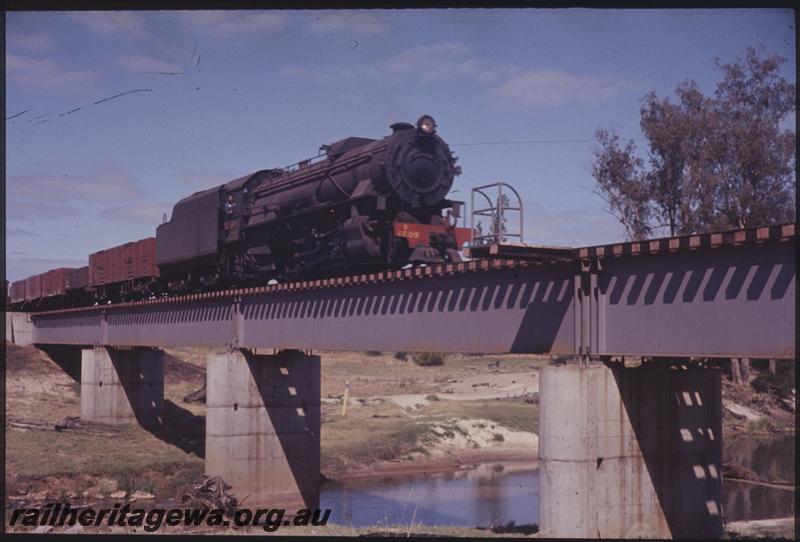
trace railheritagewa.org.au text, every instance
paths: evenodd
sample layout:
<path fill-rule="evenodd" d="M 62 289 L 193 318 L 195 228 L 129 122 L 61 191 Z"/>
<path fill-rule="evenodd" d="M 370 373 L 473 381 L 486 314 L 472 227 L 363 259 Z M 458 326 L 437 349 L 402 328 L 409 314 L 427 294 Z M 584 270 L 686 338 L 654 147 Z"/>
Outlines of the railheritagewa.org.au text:
<path fill-rule="evenodd" d="M 281 527 L 296 526 L 325 526 L 330 516 L 331 509 L 300 509 L 287 514 L 286 509 L 274 508 L 262 508 L 253 510 L 246 508 L 241 508 L 228 515 L 223 509 L 161 508 L 134 508 L 129 504 L 121 505 L 117 503 L 111 508 L 74 508 L 68 503 L 52 503 L 40 508 L 19 508 L 13 511 L 8 526 L 22 526 L 33 527 L 48 526 L 52 527 L 93 526 L 119 526 L 140 527 L 147 532 L 155 532 L 162 527 L 195 526 L 221 527 L 236 526 L 258 526 L 271 533 Z"/>

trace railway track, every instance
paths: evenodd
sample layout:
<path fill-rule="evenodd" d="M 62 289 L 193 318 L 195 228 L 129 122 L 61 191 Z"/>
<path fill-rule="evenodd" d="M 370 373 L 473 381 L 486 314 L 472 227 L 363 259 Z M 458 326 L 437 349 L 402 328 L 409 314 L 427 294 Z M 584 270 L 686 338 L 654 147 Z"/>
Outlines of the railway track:
<path fill-rule="evenodd" d="M 107 309 L 193 302 L 207 299 L 234 298 L 273 293 L 323 289 L 421 279 L 500 269 L 533 267 L 568 261 L 578 262 L 589 259 L 614 258 L 664 253 L 673 253 L 718 247 L 771 242 L 790 242 L 796 238 L 796 223 L 787 223 L 773 226 L 688 235 L 577 248 L 557 247 L 539 245 L 495 244 L 469 249 L 473 254 L 482 258 L 459 263 L 434 264 L 429 266 L 329 278 L 298 281 L 246 288 L 238 288 L 191 294 L 111 304 L 77 307 L 47 311 L 33 312 L 32 316 L 94 311 L 103 311 Z"/>

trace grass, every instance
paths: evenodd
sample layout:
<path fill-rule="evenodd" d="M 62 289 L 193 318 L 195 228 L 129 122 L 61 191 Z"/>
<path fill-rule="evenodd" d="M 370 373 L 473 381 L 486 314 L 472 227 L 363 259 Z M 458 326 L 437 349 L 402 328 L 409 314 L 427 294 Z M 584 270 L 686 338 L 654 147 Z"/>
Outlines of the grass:
<path fill-rule="evenodd" d="M 321 389 L 322 397 L 336 397 L 344 393 L 345 382 L 350 381 L 350 397 L 363 397 L 410 393 L 427 394 L 440 393 L 444 381 L 472 376 L 485 372 L 501 371 L 506 372 L 531 371 L 549 364 L 548 358 L 540 356 L 504 355 L 477 355 L 457 353 L 447 353 L 444 365 L 435 366 L 421 366 L 411 362 L 411 357 L 419 354 L 404 352 L 385 352 L 380 356 L 367 356 L 363 353 L 353 352 L 320 351 L 322 376 Z"/>
<path fill-rule="evenodd" d="M 538 426 L 538 408 L 521 400 L 452 401 L 438 392 L 450 379 L 485 370 L 528 370 L 535 364 L 548 362 L 519 356 L 478 356 L 447 353 L 447 365 L 425 367 L 399 360 L 393 351 L 374 356 L 355 353 L 323 353 L 323 393 L 342 394 L 345 379 L 351 382 L 351 398 L 403 393 L 424 393 L 429 403 L 413 413 L 406 412 L 390 401 L 371 401 L 348 408 L 347 417 L 341 417 L 339 409 L 331 409 L 323 415 L 321 437 L 322 471 L 327 474 L 386 460 L 403 458 L 414 452 L 424 452 L 426 444 L 436 441 L 430 426 L 448 419 L 481 418 L 518 430 L 535 431 Z M 98 479 L 125 491 L 141 490 L 169 497 L 203 472 L 204 464 L 195 442 L 203 439 L 205 404 L 183 404 L 182 396 L 203 384 L 206 353 L 198 349 L 169 349 L 166 363 L 165 416 L 171 420 L 165 439 L 139 427 L 95 426 L 93 430 L 111 433 L 107 436 L 71 431 L 62 432 L 6 427 L 6 468 L 13 486 L 39 486 L 56 481 L 58 489 L 77 490 L 98 486 Z M 79 386 L 42 353 L 34 349 L 11 348 L 9 352 L 11 370 L 7 379 L 16 386 L 7 396 L 7 419 L 52 424 L 66 416 L 80 416 Z M 92 486 L 86 477 L 93 477 Z"/>
<path fill-rule="evenodd" d="M 551 356 L 550 363 L 553 365 L 562 365 L 576 357 L 573 355 L 557 355 L 555 356 Z"/>
<path fill-rule="evenodd" d="M 441 420 L 474 418 L 486 419 L 514 430 L 534 432 L 538 431 L 538 405 L 527 404 L 520 398 L 513 399 L 466 401 L 440 400 L 431 402 L 419 410 L 412 418 L 392 403 L 379 403 L 348 409 L 347 416 L 342 417 L 336 409 L 323 418 L 321 437 L 321 460 L 323 472 L 328 474 L 344 471 L 354 466 L 363 466 L 383 460 L 396 459 L 413 452 L 424 452 L 426 445 L 437 440 L 430 427 Z M 463 429 L 455 426 L 445 432 L 445 436 L 455 436 L 454 431 L 463 433 Z"/>
<path fill-rule="evenodd" d="M 75 491 L 95 484 L 88 478 L 105 479 L 103 493 L 108 493 L 111 485 L 126 491 L 166 492 L 170 497 L 175 487 L 203 472 L 204 463 L 202 458 L 158 437 L 147 430 L 134 426 L 109 426 L 93 424 L 90 430 L 108 435 L 77 431 L 58 431 L 18 428 L 6 424 L 6 472 L 11 477 L 6 483 L 40 486 L 44 481 L 47 491 Z M 71 379 L 43 353 L 34 348 L 22 348 L 8 345 L 9 368 L 7 374 L 6 421 L 16 420 L 50 425 L 67 416 L 80 416 L 80 384 Z M 184 370 L 178 385 L 168 380 L 166 398 L 179 405 L 185 387 L 192 387 L 205 377 L 200 368 Z M 189 433 L 198 429 L 181 424 Z"/>
<path fill-rule="evenodd" d="M 166 443 L 144 430 L 137 428 L 122 429 L 112 437 L 74 432 L 63 432 L 32 430 L 11 430 L 7 432 L 6 445 L 6 470 L 21 476 L 42 476 L 87 474 L 121 478 L 150 469 L 169 471 L 176 467 L 203 463 L 201 459 Z"/>
<path fill-rule="evenodd" d="M 770 393 L 779 398 L 787 398 L 791 397 L 791 390 L 795 384 L 795 370 L 794 363 L 784 363 L 776 364 L 777 369 L 775 375 L 764 370 L 751 381 L 751 386 L 757 391 L 763 393 Z"/>
<path fill-rule="evenodd" d="M 466 401 L 456 401 L 444 400 L 429 404 L 422 410 L 423 414 L 432 417 L 449 417 L 462 419 L 471 418 L 487 419 L 496 423 L 518 431 L 525 431 L 538 433 L 538 405 L 526 403 L 520 397 L 511 399 Z"/>
<path fill-rule="evenodd" d="M 144 491 L 152 494 L 155 490 L 155 484 L 152 480 L 139 476 L 135 473 L 127 471 L 117 477 L 117 484 L 119 489 L 125 491 L 130 494 L 138 490 Z"/>
<path fill-rule="evenodd" d="M 353 466 L 370 464 L 383 460 L 393 459 L 415 451 L 422 451 L 417 442 L 423 439 L 428 430 L 429 424 L 403 415 L 400 409 L 392 404 L 381 405 L 349 409 L 346 417 L 334 414 L 323 418 L 321 437 L 321 463 L 323 472 L 343 470 Z"/>
<path fill-rule="evenodd" d="M 780 420 L 771 419 L 767 417 L 765 417 L 757 421 L 747 421 L 747 432 L 752 434 L 767 433 L 782 433 L 793 429 Z"/>
<path fill-rule="evenodd" d="M 427 352 L 425 353 L 415 354 L 412 358 L 413 362 L 418 365 L 423 367 L 434 366 L 439 366 L 444 364 L 445 354 L 434 352 Z"/>

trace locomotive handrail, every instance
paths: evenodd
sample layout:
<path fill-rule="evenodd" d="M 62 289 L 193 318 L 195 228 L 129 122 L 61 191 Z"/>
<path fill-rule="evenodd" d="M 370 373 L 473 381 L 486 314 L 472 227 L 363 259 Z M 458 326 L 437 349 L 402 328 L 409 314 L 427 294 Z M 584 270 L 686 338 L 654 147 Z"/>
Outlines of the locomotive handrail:
<path fill-rule="evenodd" d="M 489 240 L 495 239 L 499 242 L 503 242 L 506 237 L 518 238 L 521 243 L 524 235 L 523 218 L 523 204 L 522 199 L 518 191 L 511 185 L 501 181 L 498 182 L 476 187 L 471 190 L 471 228 L 473 231 L 473 241 L 480 243 Z M 474 235 L 475 221 L 475 216 L 498 217 L 495 222 L 498 226 L 498 231 L 494 231 L 481 235 Z M 505 231 L 499 231 L 502 229 L 503 213 L 506 210 L 517 211 L 519 214 L 519 233 L 509 233 Z M 507 188 L 513 192 L 517 199 L 519 207 L 506 206 L 503 200 L 503 187 Z M 482 196 L 487 200 L 490 208 L 475 210 L 475 194 Z M 497 199 L 494 203 L 484 191 L 486 188 L 497 188 Z"/>
<path fill-rule="evenodd" d="M 320 161 L 304 169 L 309 169 L 303 175 L 293 175 L 285 179 L 277 178 L 272 182 L 265 184 L 252 192 L 257 196 L 261 196 L 273 193 L 278 190 L 284 190 L 288 188 L 293 188 L 311 182 L 317 178 L 324 169 L 324 162 Z M 342 173 L 370 160 L 370 155 L 359 155 L 349 159 L 346 163 L 338 162 L 331 165 L 330 175 Z M 379 146 L 377 150 L 381 150 Z"/>

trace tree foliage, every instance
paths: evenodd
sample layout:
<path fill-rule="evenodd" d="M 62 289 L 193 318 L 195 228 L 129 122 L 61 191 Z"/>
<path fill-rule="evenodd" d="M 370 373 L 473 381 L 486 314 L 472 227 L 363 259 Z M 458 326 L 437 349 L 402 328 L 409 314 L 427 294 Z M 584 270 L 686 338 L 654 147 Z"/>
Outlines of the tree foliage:
<path fill-rule="evenodd" d="M 703 95 L 694 81 L 688 80 L 677 87 L 675 99 L 661 98 L 651 91 L 642 100 L 639 125 L 648 141 L 647 159 L 640 158 L 632 140 L 623 146 L 616 134 L 601 128 L 596 131 L 597 143 L 592 173 L 597 182 L 597 192 L 605 201 L 609 212 L 620 220 L 632 240 L 646 238 L 657 228 L 666 228 L 670 235 L 681 235 L 718 229 L 751 227 L 794 220 L 795 213 L 794 198 L 795 132 L 780 128 L 781 121 L 795 109 L 796 88 L 779 75 L 780 66 L 787 60 L 777 55 L 766 55 L 764 48 L 750 48 L 731 65 L 715 61 L 723 76 L 713 97 Z"/>
<path fill-rule="evenodd" d="M 635 147 L 632 141 L 621 149 L 618 135 L 600 129 L 595 133 L 603 152 L 596 152 L 596 159 L 593 169 L 593 174 L 598 184 L 599 192 L 606 201 L 609 212 L 618 218 L 626 229 L 630 238 L 637 240 L 647 237 L 651 230 L 650 219 L 652 212 L 649 189 L 645 180 L 643 160 L 635 155 Z"/>

